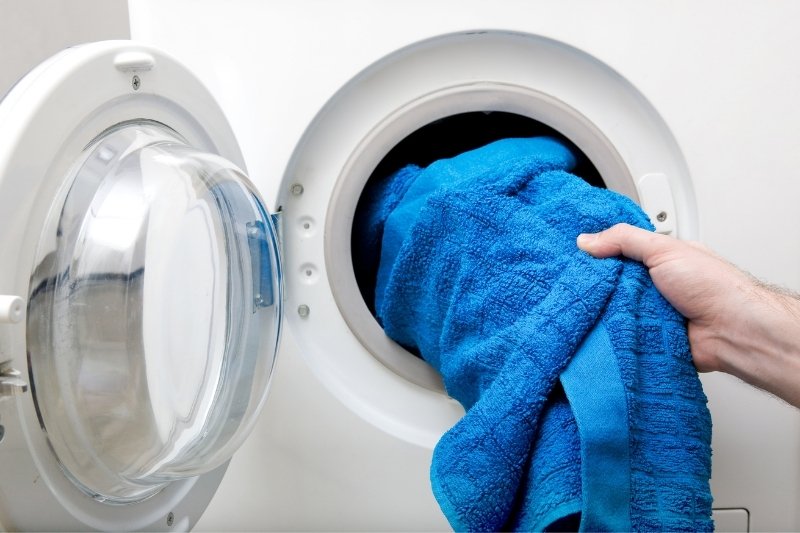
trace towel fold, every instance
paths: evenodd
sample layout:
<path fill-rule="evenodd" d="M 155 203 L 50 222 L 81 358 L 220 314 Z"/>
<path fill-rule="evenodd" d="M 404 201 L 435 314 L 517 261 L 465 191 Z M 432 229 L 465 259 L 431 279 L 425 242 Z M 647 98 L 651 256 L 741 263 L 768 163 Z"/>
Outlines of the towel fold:
<path fill-rule="evenodd" d="M 583 530 L 713 530 L 709 484 L 711 422 L 703 391 L 691 359 L 683 318 L 659 295 L 642 264 L 618 258 L 596 260 L 575 248 L 578 233 L 599 231 L 619 221 L 652 229 L 645 214 L 631 200 L 610 191 L 594 188 L 568 172 L 575 164 L 575 156 L 561 143 L 551 138 L 505 139 L 424 168 L 409 166 L 373 187 L 365 211 L 358 214 L 353 248 L 362 275 L 375 278 L 375 313 L 389 337 L 424 358 L 441 373 L 448 393 L 463 404 L 467 414 L 437 443 L 431 467 L 432 491 L 455 530 L 540 530 L 577 527 Z M 368 258 L 380 248 L 380 263 Z"/>

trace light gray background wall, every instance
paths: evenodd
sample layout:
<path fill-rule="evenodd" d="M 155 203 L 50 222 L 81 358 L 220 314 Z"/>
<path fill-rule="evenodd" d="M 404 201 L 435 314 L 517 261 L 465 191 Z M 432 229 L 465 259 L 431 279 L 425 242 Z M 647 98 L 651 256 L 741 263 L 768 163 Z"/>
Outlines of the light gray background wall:
<path fill-rule="evenodd" d="M 0 0 L 0 98 L 21 77 L 40 62 L 64 48 L 84 42 L 109 39 L 127 39 L 130 35 L 126 0 Z"/>

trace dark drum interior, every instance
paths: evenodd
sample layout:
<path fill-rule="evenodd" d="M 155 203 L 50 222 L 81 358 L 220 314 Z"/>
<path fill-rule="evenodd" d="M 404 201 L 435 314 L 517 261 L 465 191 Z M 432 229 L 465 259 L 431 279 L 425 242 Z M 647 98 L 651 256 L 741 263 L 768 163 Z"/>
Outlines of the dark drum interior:
<path fill-rule="evenodd" d="M 380 162 L 371 175 L 363 191 L 367 191 L 406 165 L 413 164 L 424 167 L 440 159 L 453 157 L 459 154 L 485 145 L 502 138 L 519 137 L 550 136 L 566 142 L 578 156 L 578 164 L 572 172 L 594 186 L 606 187 L 598 171 L 586 155 L 567 138 L 556 130 L 529 117 L 507 112 L 480 111 L 454 115 L 433 122 L 417 130 L 398 143 Z M 380 249 L 364 250 L 354 238 L 351 243 L 354 272 L 361 294 L 370 310 L 374 315 L 374 292 Z M 359 221 L 359 215 L 365 208 L 367 194 L 362 194 L 353 220 Z"/>

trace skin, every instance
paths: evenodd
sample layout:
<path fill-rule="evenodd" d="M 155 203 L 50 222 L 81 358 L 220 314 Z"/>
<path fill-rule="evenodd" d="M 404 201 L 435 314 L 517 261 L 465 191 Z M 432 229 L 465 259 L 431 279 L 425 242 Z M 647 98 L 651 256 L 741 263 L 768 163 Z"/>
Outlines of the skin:
<path fill-rule="evenodd" d="M 657 289 L 688 321 L 688 335 L 695 365 L 700 372 L 722 371 L 734 375 L 748 383 L 775 395 L 800 408 L 800 299 L 787 291 L 762 283 L 729 263 L 698 243 L 680 241 L 671 237 L 650 232 L 625 224 L 618 224 L 600 233 L 579 235 L 577 242 L 579 248 L 598 258 L 622 255 L 645 264 Z"/>

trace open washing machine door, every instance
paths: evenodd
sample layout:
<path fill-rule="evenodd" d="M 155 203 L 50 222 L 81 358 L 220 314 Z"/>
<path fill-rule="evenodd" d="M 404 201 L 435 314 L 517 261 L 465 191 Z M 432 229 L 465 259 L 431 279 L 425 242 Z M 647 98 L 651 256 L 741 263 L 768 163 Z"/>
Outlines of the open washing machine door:
<path fill-rule="evenodd" d="M 197 521 L 221 480 L 230 457 L 247 436 L 265 400 L 278 345 L 282 310 L 282 280 L 277 238 L 271 215 L 244 173 L 241 154 L 226 119 L 210 94 L 186 68 L 157 50 L 127 42 L 103 42 L 68 49 L 39 66 L 15 86 L 0 104 L 0 365 L 0 523 L 5 528 L 25 530 L 187 530 Z"/>

